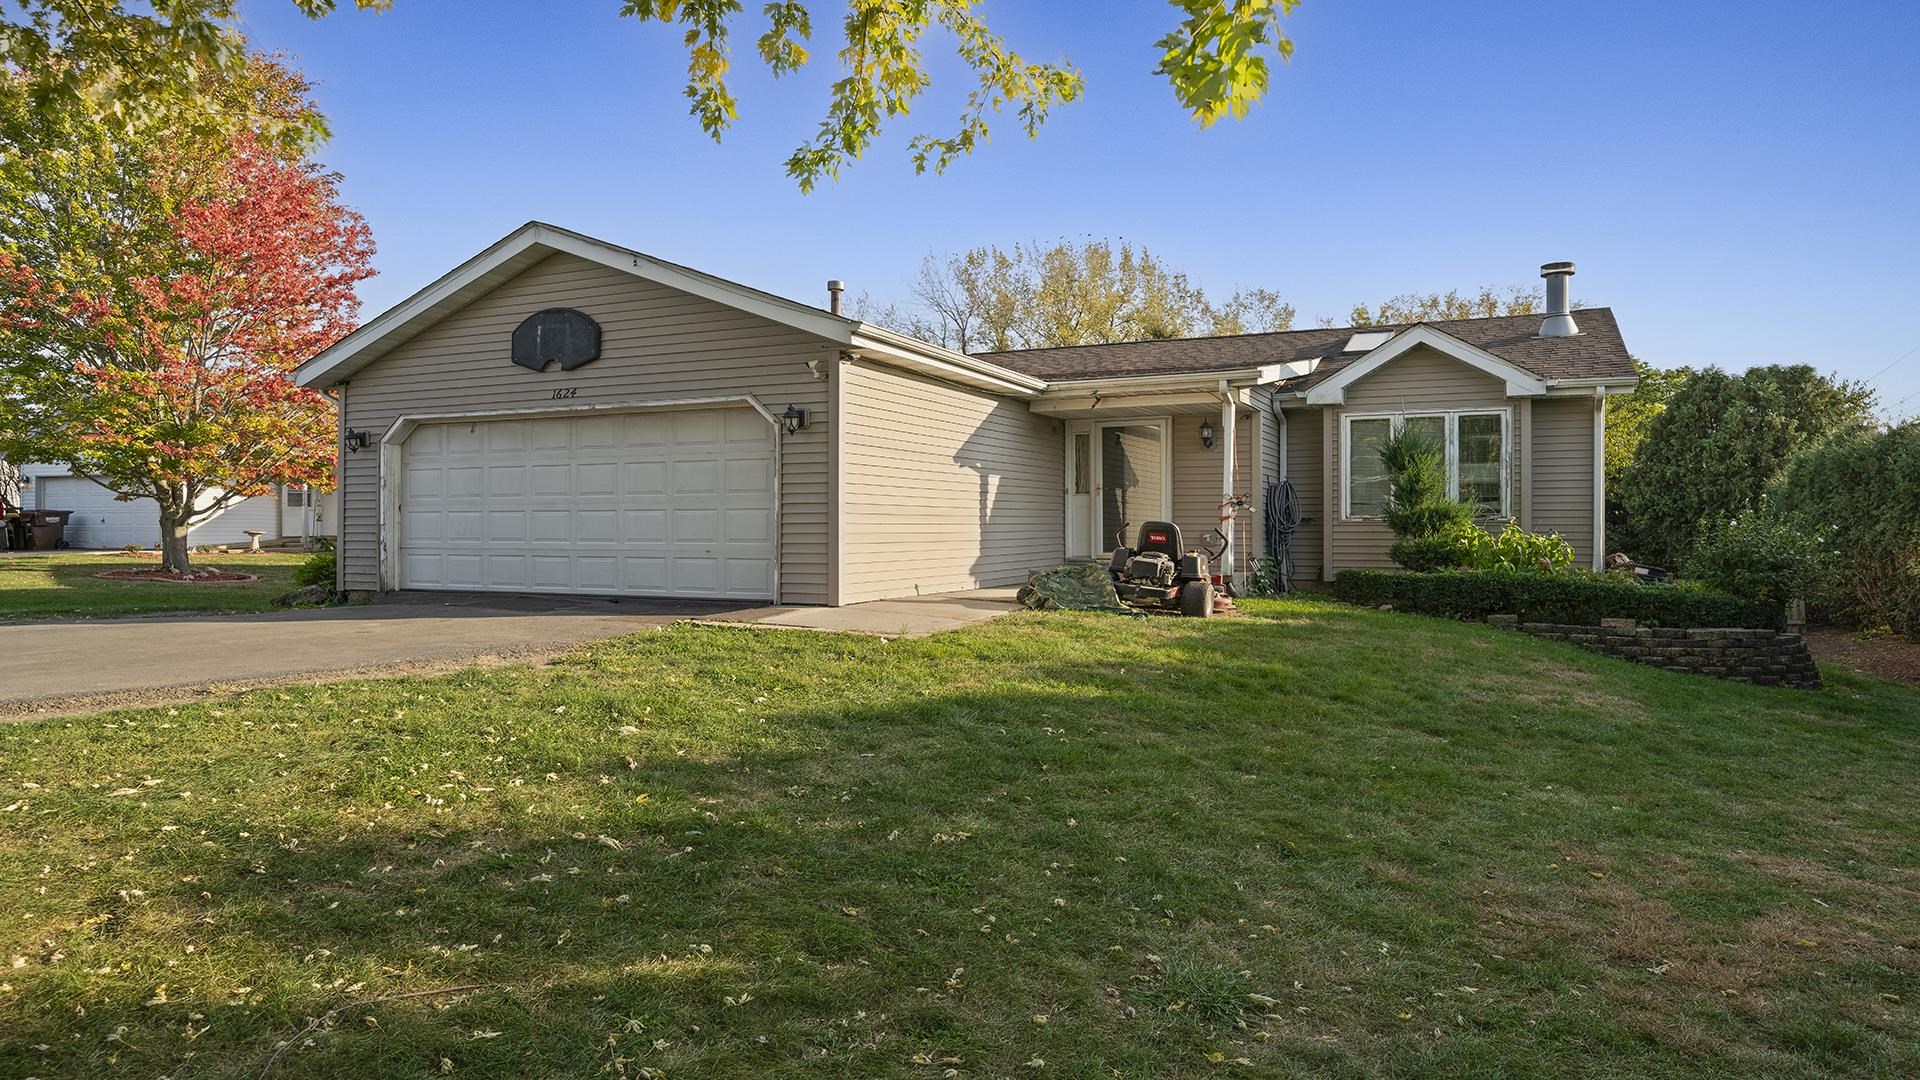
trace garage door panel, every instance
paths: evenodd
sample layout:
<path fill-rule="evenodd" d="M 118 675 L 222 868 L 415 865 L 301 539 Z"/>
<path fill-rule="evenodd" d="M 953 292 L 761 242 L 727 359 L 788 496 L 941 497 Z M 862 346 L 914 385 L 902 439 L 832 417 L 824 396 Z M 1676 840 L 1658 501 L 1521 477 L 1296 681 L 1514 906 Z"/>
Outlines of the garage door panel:
<path fill-rule="evenodd" d="M 566 464 L 533 465 L 529 471 L 529 494 L 535 497 L 550 496 L 570 496 L 572 492 L 571 478 L 572 470 L 571 466 Z"/>
<path fill-rule="evenodd" d="M 676 557 L 671 560 L 670 570 L 675 591 L 690 595 L 710 595 L 717 596 L 722 593 L 720 572 L 721 559 L 707 557 Z"/>
<path fill-rule="evenodd" d="M 677 496 L 692 493 L 715 493 L 719 490 L 720 476 L 717 462 L 709 460 L 674 461 L 671 472 L 673 493 Z"/>
<path fill-rule="evenodd" d="M 611 449 L 620 445 L 620 425 L 615 417 L 596 416 L 583 418 L 574 421 L 574 444 L 577 449 Z"/>
<path fill-rule="evenodd" d="M 753 544 L 761 544 L 771 541 L 771 513 L 765 509 L 731 509 L 724 512 L 724 536 L 729 543 L 742 542 Z"/>
<path fill-rule="evenodd" d="M 531 555 L 528 559 L 532 588 L 546 590 L 565 590 L 575 586 L 574 571 L 575 560 L 571 555 Z"/>
<path fill-rule="evenodd" d="M 485 540 L 490 544 L 501 543 L 524 543 L 530 539 L 528 512 L 523 510 L 496 510 L 487 512 Z"/>
<path fill-rule="evenodd" d="M 709 410 L 421 425 L 404 444 L 400 563 L 405 587 L 771 599 L 774 592 L 774 514 L 771 428 L 757 412 L 744 409 Z"/>
<path fill-rule="evenodd" d="M 486 468 L 485 489 L 488 497 L 517 497 L 526 495 L 528 491 L 527 468 L 521 465 L 493 465 Z"/>
<path fill-rule="evenodd" d="M 764 459 L 730 458 L 724 462 L 724 484 L 730 493 L 764 492 L 770 494 L 772 489 L 772 477 L 771 462 Z"/>
<path fill-rule="evenodd" d="M 724 416 L 714 411 L 670 413 L 672 429 L 672 441 L 682 447 L 717 444 L 724 440 Z"/>
<path fill-rule="evenodd" d="M 758 559 L 727 559 L 724 564 L 726 592 L 736 595 L 750 595 L 771 594 L 774 585 L 771 572 L 771 563 Z"/>
<path fill-rule="evenodd" d="M 618 591 L 620 558 L 616 556 L 577 555 L 573 558 L 572 581 L 574 587 L 583 591 L 610 592 Z"/>
<path fill-rule="evenodd" d="M 483 577 L 487 587 L 526 590 L 531 588 L 531 578 L 529 574 L 528 557 L 523 554 L 490 553 L 482 556 L 484 565 Z"/>
<path fill-rule="evenodd" d="M 619 542 L 618 514 L 611 510 L 579 510 L 572 513 L 572 523 L 576 540 L 581 543 L 592 544 L 614 544 Z"/>
<path fill-rule="evenodd" d="M 417 497 L 434 498 L 443 495 L 443 469 L 436 467 L 425 467 L 405 470 L 404 482 L 407 491 Z"/>
<path fill-rule="evenodd" d="M 613 495 L 617 490 L 618 467 L 613 462 L 604 463 L 583 463 L 575 466 L 573 494 L 578 495 Z"/>
<path fill-rule="evenodd" d="M 569 542 L 573 533 L 573 516 L 571 511 L 562 510 L 536 510 L 531 515 L 531 538 L 534 543 L 545 544 L 564 544 Z"/>
<path fill-rule="evenodd" d="M 668 516 L 666 510 L 629 510 L 624 513 L 624 538 L 628 544 L 651 543 L 668 543 Z"/>
<path fill-rule="evenodd" d="M 664 461 L 628 463 L 621 465 L 621 490 L 629 496 L 644 494 L 666 494 L 668 469 Z"/>
<path fill-rule="evenodd" d="M 621 561 L 621 585 L 623 591 L 641 594 L 666 594 L 669 589 L 669 560 L 664 556 L 651 557 L 639 556 L 628 556 Z"/>
<path fill-rule="evenodd" d="M 478 466 L 463 466 L 444 469 L 442 482 L 443 494 L 449 498 L 479 498 L 485 496 L 485 470 Z"/>

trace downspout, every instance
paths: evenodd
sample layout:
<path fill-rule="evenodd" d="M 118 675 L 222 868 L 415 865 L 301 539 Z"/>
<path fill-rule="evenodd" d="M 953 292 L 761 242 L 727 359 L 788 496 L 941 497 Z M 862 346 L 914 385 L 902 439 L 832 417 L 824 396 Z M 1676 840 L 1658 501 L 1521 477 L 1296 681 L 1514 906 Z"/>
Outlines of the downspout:
<path fill-rule="evenodd" d="M 346 484 L 345 468 L 347 452 L 347 402 L 348 382 L 344 380 L 337 384 L 336 411 L 337 445 L 336 449 L 335 526 L 335 541 L 334 546 L 336 566 L 335 591 L 337 595 L 345 593 L 345 546 L 346 534 L 343 511 L 345 503 L 344 495 Z M 311 503 L 313 496 L 310 488 L 307 502 Z"/>

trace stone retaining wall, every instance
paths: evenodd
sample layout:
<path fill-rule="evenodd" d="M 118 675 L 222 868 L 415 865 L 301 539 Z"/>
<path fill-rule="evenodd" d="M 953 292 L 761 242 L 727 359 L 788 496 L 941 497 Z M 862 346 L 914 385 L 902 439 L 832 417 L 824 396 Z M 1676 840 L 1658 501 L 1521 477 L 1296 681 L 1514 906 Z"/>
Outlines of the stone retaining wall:
<path fill-rule="evenodd" d="M 1639 627 L 1631 620 L 1604 620 L 1601 626 L 1519 622 L 1517 615 L 1495 615 L 1488 618 L 1489 624 L 1518 630 L 1536 636 L 1570 643 L 1609 655 L 1668 669 L 1763 685 L 1781 685 L 1800 688 L 1820 688 L 1821 680 L 1805 640 L 1801 635 L 1760 629 Z"/>

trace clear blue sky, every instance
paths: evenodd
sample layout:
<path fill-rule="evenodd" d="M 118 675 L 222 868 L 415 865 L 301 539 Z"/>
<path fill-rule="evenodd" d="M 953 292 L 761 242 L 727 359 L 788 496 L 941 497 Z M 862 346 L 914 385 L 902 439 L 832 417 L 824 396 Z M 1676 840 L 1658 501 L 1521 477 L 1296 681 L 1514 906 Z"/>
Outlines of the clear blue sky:
<path fill-rule="evenodd" d="M 1873 383 L 1890 412 L 1920 414 L 1920 52 L 1920 6 L 1907 2 L 1418 2 L 1307 0 L 1288 22 L 1299 51 L 1249 118 L 1201 132 L 1152 70 L 1154 41 L 1176 21 L 1158 0 L 986 0 L 982 11 L 1016 48 L 1033 57 L 1066 57 L 1085 71 L 1088 92 L 1029 142 L 1011 126 L 943 177 L 914 176 L 904 153 L 909 135 L 951 126 L 967 83 L 940 38 L 928 40 L 936 86 L 843 180 L 803 197 L 782 173 L 783 158 L 815 128 L 831 74 L 840 0 L 817 0 L 816 64 L 775 84 L 750 51 L 759 3 L 747 3 L 734 80 L 743 118 L 717 147 L 687 117 L 677 30 L 617 17 L 618 0 L 398 0 L 389 15 L 350 12 L 309 23 L 285 0 L 245 0 L 245 27 L 258 46 L 287 51 L 313 79 L 336 136 L 322 153 L 376 233 L 381 275 L 362 289 L 370 317 L 526 220 L 541 218 L 794 298 L 820 303 L 829 276 L 882 300 L 898 296 L 926 252 L 1072 235 L 1122 237 L 1149 246 L 1211 290 L 1266 285 L 1295 303 L 1305 324 L 1400 292 L 1536 283 L 1539 262 L 1577 260 L 1576 298 L 1616 307 L 1630 349 L 1656 366 L 1801 362 L 1862 379 L 1916 349 Z"/>

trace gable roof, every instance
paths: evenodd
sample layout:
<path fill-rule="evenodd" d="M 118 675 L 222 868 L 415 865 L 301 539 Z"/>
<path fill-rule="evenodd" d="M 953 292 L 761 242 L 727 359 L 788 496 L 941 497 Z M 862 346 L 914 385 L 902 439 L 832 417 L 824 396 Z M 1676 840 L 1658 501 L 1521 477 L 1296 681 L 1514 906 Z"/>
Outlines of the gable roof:
<path fill-rule="evenodd" d="M 1432 325 L 1421 323 L 1398 332 L 1333 373 L 1317 380 L 1306 393 L 1308 404 L 1343 404 L 1346 387 L 1415 348 L 1426 347 L 1438 350 L 1505 383 L 1508 396 L 1537 396 L 1545 392 L 1545 382 L 1533 373 L 1486 350 L 1447 334 Z"/>
<path fill-rule="evenodd" d="M 300 386 L 328 386 L 340 383 L 428 328 L 555 253 L 569 254 L 838 343 L 863 356 L 919 369 L 1000 392 L 1031 395 L 1044 386 L 1040 379 L 801 303 L 542 222 L 529 222 L 300 365 L 294 379 Z"/>
<path fill-rule="evenodd" d="M 1581 333 L 1572 337 L 1539 337 L 1539 314 L 1361 327 L 1316 328 L 1268 333 L 1146 341 L 975 354 L 982 359 L 1055 382 L 1085 379 L 1241 370 L 1258 366 L 1319 359 L 1314 371 L 1277 384 L 1282 391 L 1301 391 L 1335 375 L 1371 354 L 1341 352 L 1356 332 L 1388 331 L 1397 336 L 1414 326 L 1426 326 L 1513 365 L 1544 381 L 1589 380 L 1631 382 L 1636 376 L 1611 308 L 1581 308 L 1575 314 Z"/>

